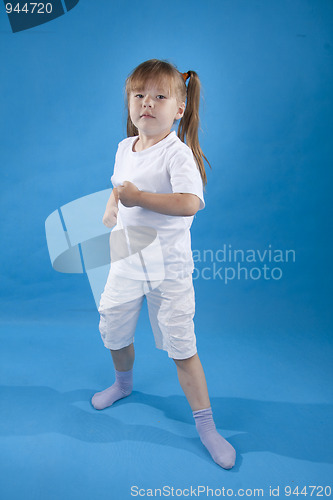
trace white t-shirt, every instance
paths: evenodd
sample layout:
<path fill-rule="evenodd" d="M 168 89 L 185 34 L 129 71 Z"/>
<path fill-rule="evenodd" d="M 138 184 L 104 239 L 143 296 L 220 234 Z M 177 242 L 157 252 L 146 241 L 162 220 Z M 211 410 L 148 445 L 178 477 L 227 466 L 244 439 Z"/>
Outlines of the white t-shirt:
<path fill-rule="evenodd" d="M 194 268 L 191 249 L 190 229 L 194 216 L 174 216 L 161 214 L 141 207 L 125 207 L 119 200 L 117 224 L 112 230 L 110 239 L 111 255 L 111 268 L 116 274 L 134 279 L 161 280 L 165 278 L 173 278 L 184 277 L 192 273 Z M 203 185 L 200 173 L 190 148 L 179 139 L 174 131 L 165 138 L 149 148 L 139 152 L 133 151 L 133 146 L 138 137 L 129 137 L 119 143 L 115 161 L 114 172 L 110 180 L 115 188 L 125 181 L 129 181 L 136 185 L 139 190 L 155 193 L 191 193 L 197 195 L 200 200 L 200 209 L 204 209 Z"/>

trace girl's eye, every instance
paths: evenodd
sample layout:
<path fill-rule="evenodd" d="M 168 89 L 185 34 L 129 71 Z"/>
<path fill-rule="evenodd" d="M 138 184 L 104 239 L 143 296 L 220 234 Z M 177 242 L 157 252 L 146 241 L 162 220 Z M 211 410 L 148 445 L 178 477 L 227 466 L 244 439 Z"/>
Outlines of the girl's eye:
<path fill-rule="evenodd" d="M 165 96 L 163 95 L 158 95 L 157 98 L 158 99 L 163 100 L 161 99 L 165 99 Z"/>
<path fill-rule="evenodd" d="M 143 95 L 141 94 L 136 94 L 135 97 L 138 98 L 143 98 Z"/>

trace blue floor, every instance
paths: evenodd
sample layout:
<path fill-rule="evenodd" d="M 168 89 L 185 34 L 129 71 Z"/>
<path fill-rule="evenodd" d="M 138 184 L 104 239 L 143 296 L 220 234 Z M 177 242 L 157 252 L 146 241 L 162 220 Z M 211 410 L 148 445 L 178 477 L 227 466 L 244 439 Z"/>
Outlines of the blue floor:
<path fill-rule="evenodd" d="M 247 494 L 269 497 L 269 489 L 279 487 L 282 497 L 284 487 L 331 486 L 333 454 L 332 431 L 332 340 L 325 329 L 325 321 L 317 321 L 310 310 L 302 319 L 296 303 L 290 308 L 278 294 L 264 304 L 264 291 L 253 296 L 215 284 L 202 282 L 196 286 L 197 307 L 196 324 L 199 352 L 206 374 L 216 424 L 220 431 L 236 448 L 238 455 L 235 468 L 231 471 L 222 470 L 210 458 L 198 439 L 190 410 L 179 386 L 175 366 L 165 353 L 155 349 L 145 307 L 140 317 L 136 338 L 135 390 L 130 397 L 103 411 L 96 411 L 90 404 L 91 395 L 113 383 L 113 370 L 110 355 L 101 342 L 98 330 L 98 314 L 92 303 L 86 307 L 55 301 L 52 309 L 50 298 L 25 305 L 31 317 L 4 320 L 1 326 L 1 470 L 0 496 L 3 500 L 100 499 L 123 499 L 147 496 L 156 488 L 180 496 L 189 493 L 207 497 L 207 490 L 197 488 L 211 488 L 220 497 L 228 489 L 228 496 L 241 494 L 238 489 L 248 490 Z M 218 285 L 225 295 L 222 303 L 206 301 L 207 292 Z"/>

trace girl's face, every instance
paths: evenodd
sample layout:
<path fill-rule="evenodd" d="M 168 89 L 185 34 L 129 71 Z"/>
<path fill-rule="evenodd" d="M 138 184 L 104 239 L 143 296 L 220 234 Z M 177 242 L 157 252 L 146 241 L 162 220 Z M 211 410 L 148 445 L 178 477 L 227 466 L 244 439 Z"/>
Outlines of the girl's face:
<path fill-rule="evenodd" d="M 133 123 L 137 128 L 141 137 L 145 136 L 150 139 L 160 140 L 169 134 L 174 121 L 180 119 L 183 115 L 185 108 L 185 103 L 181 103 L 170 89 L 169 85 L 161 83 L 158 84 L 152 81 L 148 81 L 143 87 L 130 92 L 128 105 L 129 109 L 130 117 Z"/>

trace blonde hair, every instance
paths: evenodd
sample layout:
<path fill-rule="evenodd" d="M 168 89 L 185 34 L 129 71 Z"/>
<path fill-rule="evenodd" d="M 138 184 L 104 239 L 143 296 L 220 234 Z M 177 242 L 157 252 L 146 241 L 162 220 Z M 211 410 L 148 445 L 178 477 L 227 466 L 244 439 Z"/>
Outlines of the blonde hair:
<path fill-rule="evenodd" d="M 192 71 L 187 72 L 186 76 L 179 72 L 175 66 L 166 61 L 154 59 L 142 63 L 134 69 L 127 79 L 125 88 L 127 99 L 127 137 L 138 135 L 138 130 L 131 120 L 128 105 L 130 93 L 138 89 L 142 89 L 148 80 L 153 80 L 157 84 L 168 77 L 170 84 L 170 91 L 175 93 L 180 102 L 186 102 L 185 111 L 179 123 L 177 134 L 181 141 L 187 144 L 192 151 L 202 178 L 203 184 L 206 185 L 207 179 L 204 163 L 204 159 L 210 167 L 210 165 L 200 146 L 198 137 L 199 121 L 200 89 L 200 81 L 196 72 Z M 189 80 L 187 87 L 185 78 Z"/>

